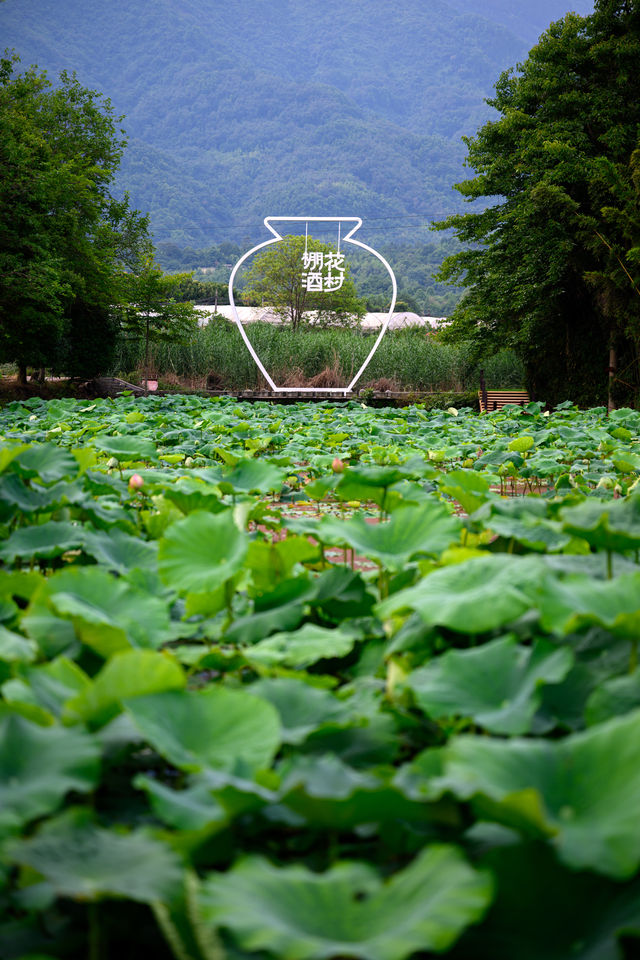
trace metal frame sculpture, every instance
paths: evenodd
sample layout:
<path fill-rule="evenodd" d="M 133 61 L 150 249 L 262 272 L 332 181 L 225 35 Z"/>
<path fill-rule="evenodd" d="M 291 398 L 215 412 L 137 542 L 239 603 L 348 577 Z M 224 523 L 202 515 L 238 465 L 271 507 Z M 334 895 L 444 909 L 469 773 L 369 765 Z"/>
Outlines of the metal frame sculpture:
<path fill-rule="evenodd" d="M 362 219 L 358 217 L 266 217 L 263 222 L 273 237 L 253 247 L 237 261 L 231 273 L 229 284 L 229 298 L 234 320 L 246 346 L 266 381 L 274 392 L 311 393 L 352 393 L 355 385 L 362 375 L 375 353 L 392 317 L 397 297 L 397 283 L 392 268 L 384 257 L 370 246 L 352 237 L 362 225 Z M 281 222 L 308 223 L 351 223 L 356 225 L 342 238 L 342 242 L 353 244 L 367 251 L 381 261 L 390 275 L 392 284 L 392 298 L 388 314 L 382 326 L 374 344 L 368 355 L 348 386 L 339 388 L 295 387 L 281 387 L 277 385 L 265 368 L 253 347 L 239 318 L 233 293 L 234 280 L 238 270 L 249 257 L 259 250 L 285 239 L 271 224 Z"/>

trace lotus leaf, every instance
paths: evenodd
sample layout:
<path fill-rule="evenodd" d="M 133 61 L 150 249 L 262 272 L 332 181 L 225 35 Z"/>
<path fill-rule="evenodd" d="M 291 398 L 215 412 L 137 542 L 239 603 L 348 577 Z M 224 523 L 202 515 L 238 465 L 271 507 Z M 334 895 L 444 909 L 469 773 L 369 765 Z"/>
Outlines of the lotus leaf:
<path fill-rule="evenodd" d="M 443 475 L 439 482 L 440 490 L 444 493 L 458 501 L 464 510 L 471 515 L 491 497 L 490 485 L 486 478 L 471 470 L 455 470 Z"/>
<path fill-rule="evenodd" d="M 186 517 L 171 524 L 160 542 L 159 553 L 159 571 L 163 581 L 178 591 L 198 593 L 213 591 L 223 584 L 242 568 L 247 552 L 249 543 L 246 535 L 236 527 L 231 510 L 216 514 L 198 510 Z"/>
<path fill-rule="evenodd" d="M 323 659 L 341 658 L 350 653 L 358 638 L 353 632 L 348 633 L 338 629 L 331 629 L 310 624 L 306 624 L 295 632 L 281 632 L 257 643 L 245 651 L 245 656 L 250 663 L 268 667 L 279 665 L 304 668 Z"/>
<path fill-rule="evenodd" d="M 387 522 L 374 524 L 368 523 L 360 515 L 344 521 L 329 517 L 325 518 L 320 525 L 318 535 L 324 543 L 347 544 L 358 552 L 382 562 L 391 570 L 401 569 L 412 556 L 428 554 L 438 554 L 459 539 L 461 524 L 458 518 L 450 514 L 444 506 L 435 499 L 415 507 L 409 505 L 395 510 Z"/>
<path fill-rule="evenodd" d="M 402 590 L 377 605 L 376 610 L 379 616 L 386 618 L 402 610 L 416 610 L 427 625 L 442 625 L 465 634 L 475 634 L 498 628 L 516 619 L 532 606 L 532 597 L 545 572 L 544 562 L 534 557 L 522 557 L 499 555 L 490 555 L 436 570 L 407 590 Z"/>
<path fill-rule="evenodd" d="M 75 662 L 61 656 L 53 660 L 24 670 L 23 675 L 28 684 L 28 688 L 33 697 L 33 702 L 39 705 L 53 716 L 60 717 L 66 702 L 73 697 L 82 694 L 91 684 L 91 680 L 83 670 Z"/>
<path fill-rule="evenodd" d="M 549 578 L 542 584 L 538 599 L 541 622 L 544 629 L 560 635 L 576 631 L 588 624 L 602 625 L 615 634 L 634 639 L 640 630 L 640 572 L 619 575 L 615 580 L 601 581 L 595 580 L 583 574 L 573 574 L 561 579 Z"/>
<path fill-rule="evenodd" d="M 640 707 L 640 672 L 636 669 L 631 675 L 614 677 L 599 685 L 591 694 L 586 704 L 585 717 L 588 726 L 603 722 L 615 716 L 624 715 Z"/>
<path fill-rule="evenodd" d="M 537 641 L 533 647 L 520 646 L 515 637 L 505 637 L 466 651 L 450 650 L 424 667 L 409 674 L 405 683 L 413 692 L 419 707 L 434 718 L 449 716 L 471 717 L 476 724 L 491 732 L 505 734 L 522 734 L 530 731 L 534 715 L 540 704 L 543 684 L 557 683 L 565 677 L 573 662 L 573 656 L 569 648 L 558 648 L 543 640 Z"/>
<path fill-rule="evenodd" d="M 154 748 L 176 766 L 187 771 L 196 771 L 208 766 L 231 770 L 239 760 L 254 768 L 269 766 L 280 744 L 280 722 L 276 709 L 269 703 L 243 691 L 235 691 L 216 686 L 212 686 L 200 691 L 168 691 L 139 697 L 126 701 L 126 706 L 136 726 Z"/>
<path fill-rule="evenodd" d="M 245 950 L 266 949 L 283 960 L 312 960 L 337 956 L 370 960 L 402 960 L 417 951 L 445 951 L 468 925 L 478 921 L 489 903 L 492 891 L 489 876 L 472 870 L 455 846 L 428 846 L 410 865 L 383 884 L 375 870 L 365 864 L 342 862 L 321 875 L 300 866 L 277 868 L 258 857 L 247 857 L 226 874 L 210 874 L 203 884 L 201 906 L 204 918 L 211 924 L 229 928 Z"/>
<path fill-rule="evenodd" d="M 134 781 L 135 788 L 146 791 L 155 815 L 164 823 L 175 829 L 191 831 L 199 831 L 216 827 L 221 828 L 228 822 L 229 818 L 223 807 L 213 796 L 209 785 L 205 782 L 198 782 L 179 790 L 171 789 L 157 780 L 140 774 Z"/>
<path fill-rule="evenodd" d="M 130 535 L 118 528 L 114 528 L 107 531 L 86 530 L 83 546 L 84 552 L 93 557 L 103 566 L 112 571 L 124 575 L 130 570 L 136 568 L 154 569 L 157 565 L 157 545 Z"/>
<path fill-rule="evenodd" d="M 60 480 L 73 478 L 79 473 L 79 463 L 71 452 L 51 443 L 34 445 L 19 453 L 12 467 L 25 477 L 37 477 L 43 484 L 50 484 Z"/>
<path fill-rule="evenodd" d="M 563 868 L 544 845 L 530 844 L 499 846 L 482 858 L 482 865 L 491 870 L 496 882 L 496 898 L 481 927 L 470 929 L 450 953 L 452 960 L 515 960 L 587 960 L 623 960 L 623 948 L 618 939 L 624 935 L 640 936 L 640 881 L 624 886 L 590 873 L 577 873 Z"/>
<path fill-rule="evenodd" d="M 10 830 L 56 809 L 69 791 L 89 792 L 98 782 L 100 749 L 97 742 L 86 733 L 56 726 L 40 727 L 16 715 L 4 714 L 0 719 L 0 830 Z"/>
<path fill-rule="evenodd" d="M 79 639 L 102 656 L 106 657 L 117 651 L 131 647 L 159 647 L 169 636 L 169 618 L 166 605 L 162 600 L 136 589 L 122 580 L 117 580 L 105 571 L 96 567 L 74 567 L 52 576 L 42 589 L 53 612 L 59 617 L 71 621 Z M 37 604 L 41 594 L 35 594 L 33 604 Z"/>
<path fill-rule="evenodd" d="M 402 787 L 388 781 L 384 775 L 355 769 L 334 754 L 326 753 L 319 756 L 297 756 L 280 771 L 283 779 L 279 797 L 280 807 L 292 811 L 310 825 L 332 830 L 352 830 L 362 824 L 390 824 L 402 821 L 425 825 L 437 819 L 437 812 L 434 808 L 407 796 Z M 456 823 L 456 815 L 447 810 L 447 824 Z M 271 818 L 277 819 L 278 807 L 270 807 Z"/>
<path fill-rule="evenodd" d="M 465 798 L 475 797 L 481 817 L 546 832 L 552 839 L 562 862 L 574 870 L 587 869 L 621 880 L 633 876 L 640 864 L 640 823 L 636 814 L 636 798 L 640 789 L 640 710 L 626 716 L 613 719 L 559 741 L 514 739 L 504 742 L 469 736 L 456 738 L 446 750 L 444 784 L 458 796 Z"/>
<path fill-rule="evenodd" d="M 65 707 L 65 717 L 70 718 L 79 717 L 93 727 L 102 726 L 118 714 L 122 700 L 168 690 L 183 689 L 186 683 L 186 678 L 182 669 L 170 656 L 148 650 L 128 650 L 113 655 L 89 685 L 76 697 L 68 701 Z"/>
<path fill-rule="evenodd" d="M 156 445 L 150 440 L 140 436 L 128 436 L 106 437 L 101 436 L 94 439 L 93 443 L 97 449 L 121 462 L 157 461 L 157 452 Z"/>
<path fill-rule="evenodd" d="M 0 660 L 8 662 L 17 662 L 28 663 L 32 662 L 36 659 L 38 652 L 38 648 L 34 641 L 19 634 L 9 630 L 5 627 L 0 625 Z"/>
<path fill-rule="evenodd" d="M 34 558 L 45 558 L 58 557 L 70 550 L 74 550 L 83 546 L 85 535 L 84 527 L 67 522 L 48 521 L 44 524 L 18 528 L 0 546 L 0 558 L 7 563 L 11 563 L 18 557 L 27 559 Z"/>
<path fill-rule="evenodd" d="M 248 492 L 265 493 L 280 490 L 285 476 L 285 471 L 266 462 L 255 460 L 239 460 L 232 471 L 224 475 L 219 483 L 220 489 L 227 493 L 242 492 Z"/>
<path fill-rule="evenodd" d="M 96 826 L 90 821 L 90 811 L 72 808 L 56 818 L 46 822 L 32 838 L 11 842 L 7 853 L 13 862 L 28 866 L 45 877 L 58 895 L 85 900 L 96 900 L 105 897 L 126 897 L 133 900 L 149 903 L 159 900 L 170 900 L 180 891 L 182 880 L 182 866 L 179 859 L 169 846 L 141 830 L 125 834 Z"/>
<path fill-rule="evenodd" d="M 329 691 L 309 686 L 293 678 L 275 678 L 261 680 L 251 685 L 251 692 L 272 703 L 278 712 L 282 726 L 282 743 L 298 744 L 304 741 L 312 732 L 325 723 L 347 718 L 348 714 L 345 704 Z"/>
<path fill-rule="evenodd" d="M 614 500 L 607 503 L 593 499 L 589 499 L 580 504 L 566 508 L 561 512 L 564 528 L 570 532 L 584 539 L 595 549 L 618 551 L 637 550 L 640 546 L 640 495 L 635 495 L 625 499 Z"/>

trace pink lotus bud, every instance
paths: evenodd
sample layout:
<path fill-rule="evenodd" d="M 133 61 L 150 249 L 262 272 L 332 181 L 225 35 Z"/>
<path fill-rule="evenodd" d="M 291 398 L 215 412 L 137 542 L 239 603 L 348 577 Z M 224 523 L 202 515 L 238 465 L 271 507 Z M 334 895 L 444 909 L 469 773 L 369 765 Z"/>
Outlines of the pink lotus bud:
<path fill-rule="evenodd" d="M 138 474 L 134 474 L 129 478 L 128 485 L 130 490 L 135 491 L 139 490 L 143 486 L 144 482 L 143 478 Z"/>
<path fill-rule="evenodd" d="M 337 457 L 332 461 L 332 470 L 337 473 L 340 473 L 344 471 L 344 464 L 342 460 Z"/>

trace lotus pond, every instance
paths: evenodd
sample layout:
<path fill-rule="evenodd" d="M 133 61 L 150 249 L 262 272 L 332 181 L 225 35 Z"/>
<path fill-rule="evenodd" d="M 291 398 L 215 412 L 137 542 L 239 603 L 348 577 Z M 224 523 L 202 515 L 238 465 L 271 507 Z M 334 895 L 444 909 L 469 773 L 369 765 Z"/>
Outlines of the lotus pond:
<path fill-rule="evenodd" d="M 538 403 L 479 416 L 469 410 L 369 409 L 357 403 L 282 406 L 185 397 L 121 398 L 115 401 L 30 400 L 0 409 L 0 899 L 0 956 L 6 960 L 169 958 L 180 960 L 312 960 L 316 958 L 387 960 L 445 955 L 456 960 L 630 960 L 640 949 L 640 487 L 640 412 L 561 407 L 546 415 Z"/>

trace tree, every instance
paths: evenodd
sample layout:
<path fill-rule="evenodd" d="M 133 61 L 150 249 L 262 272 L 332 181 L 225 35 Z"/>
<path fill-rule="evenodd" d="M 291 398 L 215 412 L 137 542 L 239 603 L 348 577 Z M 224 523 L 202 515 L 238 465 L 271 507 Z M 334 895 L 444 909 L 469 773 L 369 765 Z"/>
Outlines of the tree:
<path fill-rule="evenodd" d="M 455 313 L 451 335 L 470 336 L 481 350 L 511 345 L 524 360 L 530 393 L 550 402 L 568 398 L 586 404 L 606 400 L 610 356 L 623 355 L 631 370 L 640 355 L 640 298 L 637 294 L 638 266 L 632 253 L 638 237 L 637 189 L 633 189 L 632 155 L 637 148 L 640 119 L 640 3 L 636 0 L 596 0 L 595 13 L 585 18 L 570 14 L 550 27 L 517 70 L 503 73 L 496 84 L 496 95 L 490 102 L 501 114 L 467 139 L 468 163 L 478 175 L 456 187 L 469 201 L 490 199 L 493 203 L 479 212 L 453 216 L 435 227 L 450 228 L 470 247 L 444 261 L 441 278 L 468 288 Z M 636 394 L 640 379 L 630 384 Z"/>
<path fill-rule="evenodd" d="M 267 305 L 285 323 L 289 323 L 294 331 L 306 320 L 316 326 L 353 325 L 363 317 L 366 311 L 365 302 L 359 298 L 347 264 L 342 259 L 334 266 L 336 256 L 341 257 L 332 246 L 311 238 L 289 235 L 260 253 L 246 274 L 242 291 L 243 301 Z M 321 285 L 326 288 L 342 283 L 334 289 L 313 290 L 314 282 L 308 279 L 310 274 L 322 277 Z M 330 276 L 338 279 L 329 281 Z"/>
<path fill-rule="evenodd" d="M 191 302 L 177 302 L 176 295 L 191 277 L 190 274 L 165 275 L 155 262 L 149 248 L 124 280 L 125 290 L 123 300 L 126 301 L 122 312 L 121 325 L 125 338 L 143 341 L 144 347 L 144 365 L 145 377 L 149 376 L 150 347 L 153 342 L 184 342 L 197 326 L 198 316 Z"/>
<path fill-rule="evenodd" d="M 113 304 L 118 302 L 123 271 L 134 262 L 141 245 L 147 242 L 147 219 L 129 208 L 128 198 L 114 199 L 110 190 L 125 143 L 109 101 L 80 85 L 75 77 L 62 73 L 56 89 L 35 67 L 16 73 L 17 55 L 0 59 L 0 354 L 3 360 L 17 363 L 23 380 L 28 366 L 55 365 L 68 372 L 92 375 L 108 365 L 114 338 Z"/>

